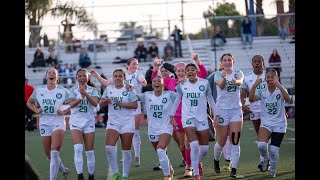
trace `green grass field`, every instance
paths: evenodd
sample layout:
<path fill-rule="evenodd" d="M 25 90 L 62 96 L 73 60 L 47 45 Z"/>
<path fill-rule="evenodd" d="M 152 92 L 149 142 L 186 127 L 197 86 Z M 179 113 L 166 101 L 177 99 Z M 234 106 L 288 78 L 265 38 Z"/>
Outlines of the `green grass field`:
<path fill-rule="evenodd" d="M 250 121 L 246 121 L 245 120 L 241 137 L 241 153 L 237 173 L 245 176 L 245 179 L 267 179 L 266 176 L 268 172 L 260 172 L 257 166 L 259 162 L 259 156 L 256 141 L 257 136 Z M 155 171 L 151 168 L 159 161 L 157 155 L 148 139 L 146 134 L 147 130 L 146 125 L 141 128 L 141 136 L 142 140 L 141 149 L 141 166 L 137 167 L 132 166 L 129 178 L 131 180 L 158 180 L 163 179 L 162 171 Z M 288 120 L 288 129 L 280 148 L 280 158 L 277 170 L 277 175 L 276 179 L 282 180 L 295 179 L 295 119 L 291 120 Z M 35 131 L 36 132 L 25 132 L 25 152 L 30 158 L 34 167 L 37 169 L 42 179 L 49 179 L 49 161 L 47 160 L 42 147 L 39 132 Z M 106 157 L 104 135 L 105 137 L 105 129 L 101 128 L 97 128 L 96 133 L 95 149 L 96 165 L 95 174 L 96 180 L 107 180 L 108 168 Z M 68 130 L 62 148 L 60 152 L 60 156 L 65 166 L 70 169 L 69 180 L 76 180 L 77 176 L 73 160 L 73 146 L 70 135 Z M 204 173 L 202 177 L 203 180 L 212 179 L 231 179 L 228 172 L 223 172 L 218 175 L 213 171 L 213 147 L 215 142 L 210 142 L 210 146 L 208 154 L 203 162 L 204 164 Z M 192 179 L 192 178 L 183 178 L 184 168 L 179 166 L 181 159 L 180 153 L 177 145 L 173 139 L 172 139 L 169 145 L 168 152 L 169 158 L 175 171 L 175 179 Z M 86 156 L 84 154 L 84 173 L 86 179 L 87 177 Z M 123 170 L 120 162 L 121 156 L 121 152 L 118 147 L 119 170 Z M 224 161 L 222 156 L 220 163 L 223 165 Z M 134 158 L 133 148 L 132 153 Z"/>

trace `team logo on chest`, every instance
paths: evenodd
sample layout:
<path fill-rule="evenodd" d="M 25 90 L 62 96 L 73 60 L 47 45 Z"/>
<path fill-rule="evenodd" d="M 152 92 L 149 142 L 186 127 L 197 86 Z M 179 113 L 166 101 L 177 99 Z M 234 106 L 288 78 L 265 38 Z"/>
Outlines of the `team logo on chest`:
<path fill-rule="evenodd" d="M 204 85 L 200 85 L 199 88 L 200 91 L 204 91 L 205 90 L 205 86 Z"/>
<path fill-rule="evenodd" d="M 162 103 L 166 103 L 167 102 L 167 98 L 163 98 L 162 101 Z"/>
<path fill-rule="evenodd" d="M 277 100 L 279 100 L 281 96 L 279 93 L 276 97 Z"/>
<path fill-rule="evenodd" d="M 129 94 L 127 93 L 129 92 L 126 91 L 122 92 L 123 97 L 124 96 L 127 96 Z"/>
<path fill-rule="evenodd" d="M 63 94 L 60 93 L 56 94 L 56 98 L 59 99 L 63 98 L 62 97 L 62 95 Z"/>

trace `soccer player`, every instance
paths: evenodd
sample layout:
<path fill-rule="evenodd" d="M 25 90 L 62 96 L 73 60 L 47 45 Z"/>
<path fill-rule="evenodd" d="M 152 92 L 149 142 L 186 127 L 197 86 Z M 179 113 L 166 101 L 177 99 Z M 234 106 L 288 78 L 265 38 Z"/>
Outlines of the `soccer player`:
<path fill-rule="evenodd" d="M 164 175 L 164 180 L 172 180 L 174 172 L 169 159 L 166 153 L 166 148 L 167 148 L 173 133 L 173 127 L 170 121 L 170 112 L 172 108 L 174 101 L 176 98 L 176 93 L 169 91 L 163 91 L 164 85 L 163 79 L 160 75 L 153 78 L 152 83 L 153 91 L 148 91 L 140 95 L 139 96 L 144 107 L 146 111 L 148 119 L 148 137 L 152 144 L 158 155 L 160 164 Z"/>
<path fill-rule="evenodd" d="M 147 82 L 143 74 L 144 73 L 139 72 L 138 69 L 138 60 L 134 58 L 130 58 L 127 63 L 126 68 L 127 68 L 126 79 L 125 84 L 133 84 L 135 93 L 138 95 L 142 93 L 142 86 L 146 86 Z M 139 100 L 137 109 L 134 110 L 135 124 L 135 130 L 133 140 L 133 145 L 135 153 L 135 159 L 134 163 L 136 167 L 140 166 L 140 152 L 141 140 L 139 128 L 140 126 L 140 122 L 144 117 L 141 106 L 141 102 Z M 111 83 L 112 85 L 113 81 L 111 80 L 107 80 L 103 78 L 97 73 L 93 70 L 90 70 L 91 74 L 102 84 L 106 86 Z"/>
<path fill-rule="evenodd" d="M 59 108 L 61 108 L 63 104 L 67 103 L 69 96 L 69 91 L 65 88 L 59 85 L 58 84 L 59 78 L 59 74 L 55 68 L 49 68 L 46 73 L 46 78 L 47 84 L 39 86 L 35 89 L 30 97 L 27 102 L 27 106 L 35 113 L 40 113 L 39 122 L 39 127 L 40 131 L 41 139 L 45 153 L 47 157 L 50 161 L 50 180 L 56 180 L 59 171 L 63 174 L 63 178 L 66 180 L 69 172 L 68 168 L 64 167 L 59 155 L 59 151 L 62 145 L 64 139 L 66 128 L 64 115 L 68 114 L 71 111 L 68 109 L 63 110 Z"/>
<path fill-rule="evenodd" d="M 87 157 L 87 163 L 89 176 L 88 180 L 94 180 L 95 160 L 94 150 L 95 130 L 95 117 L 96 113 L 94 109 L 98 104 L 100 96 L 98 90 L 95 86 L 91 81 L 87 70 L 82 68 L 76 72 L 76 79 L 79 85 L 72 87 L 69 91 L 69 103 L 71 110 L 70 121 L 70 125 L 71 135 L 74 146 L 74 162 L 78 176 L 78 180 L 84 180 L 83 171 L 83 140 L 84 142 L 85 153 Z"/>
<path fill-rule="evenodd" d="M 176 88 L 177 96 L 170 114 L 171 116 L 171 122 L 176 128 L 177 124 L 174 118 L 174 116 L 182 98 L 182 127 L 183 127 L 187 137 L 190 144 L 191 153 L 190 153 L 192 168 L 193 166 L 194 179 L 197 180 L 199 179 L 203 172 L 202 163 L 201 161 L 205 158 L 209 148 L 209 139 L 207 109 L 207 104 L 209 101 L 213 113 L 216 117 L 220 117 L 215 115 L 217 115 L 215 103 L 213 99 L 211 89 L 209 83 L 207 79 L 198 78 L 196 74 L 199 74 L 199 67 L 195 64 L 191 63 L 187 64 L 185 69 L 187 77 L 184 81 L 180 82 Z"/>
<path fill-rule="evenodd" d="M 237 167 L 240 156 L 240 136 L 242 128 L 243 122 L 243 118 L 241 106 L 242 106 L 240 99 L 240 88 L 243 82 L 244 75 L 242 71 L 238 69 L 234 70 L 235 59 L 230 53 L 226 53 L 221 56 L 220 60 L 223 70 L 215 73 L 214 79 L 217 86 L 217 97 L 216 106 L 219 113 L 220 119 L 216 118 L 214 124 L 216 131 L 216 135 L 218 140 L 215 144 L 214 149 L 214 169 L 216 173 L 220 173 L 220 166 L 219 162 L 223 148 L 226 143 L 228 134 L 229 134 L 231 146 L 231 157 L 232 163 L 230 175 L 232 177 L 237 177 L 236 170 L 237 172 Z"/>
<path fill-rule="evenodd" d="M 138 107 L 137 98 L 136 94 L 132 91 L 127 91 L 124 83 L 126 78 L 126 73 L 121 69 L 115 69 L 113 73 L 113 79 L 114 85 L 108 85 L 104 91 L 99 104 L 100 107 L 105 107 L 108 103 L 108 120 L 106 130 L 106 153 L 108 162 L 113 172 L 112 179 L 115 180 L 127 180 L 129 175 L 132 160 L 131 151 L 131 147 L 134 131 L 135 133 L 135 124 L 133 111 Z M 122 177 L 119 171 L 117 158 L 116 151 L 116 144 L 119 138 L 119 135 L 121 139 L 122 155 Z"/>
<path fill-rule="evenodd" d="M 253 70 L 249 72 L 249 73 L 245 75 L 243 85 L 242 83 L 241 96 L 242 108 L 243 112 L 248 113 L 250 113 L 250 120 L 251 120 L 257 134 L 258 136 L 259 128 L 261 123 L 260 116 L 260 101 L 257 101 L 250 103 L 249 107 L 245 106 L 246 100 L 252 88 L 252 87 L 256 80 L 259 75 L 264 82 L 265 80 L 264 60 L 263 56 L 259 55 L 254 55 L 251 63 Z M 264 160 L 262 156 L 260 156 L 260 163 L 258 167 L 261 171 L 262 165 L 262 164 Z"/>
<path fill-rule="evenodd" d="M 276 168 L 279 161 L 279 150 L 284 136 L 286 132 L 287 126 L 287 119 L 285 113 L 285 102 L 290 102 L 291 98 L 286 89 L 279 83 L 279 80 L 276 69 L 270 69 L 266 71 L 266 77 L 265 82 L 258 76 L 249 94 L 249 101 L 254 102 L 260 100 L 261 108 L 260 116 L 261 120 L 261 124 L 259 128 L 258 139 L 258 149 L 261 156 L 263 156 L 264 160 L 262 164 L 261 171 L 263 172 L 267 171 L 270 162 L 270 168 L 269 173 L 266 177 L 272 178 L 276 177 Z M 268 142 L 271 138 L 271 143 L 268 151 Z"/>

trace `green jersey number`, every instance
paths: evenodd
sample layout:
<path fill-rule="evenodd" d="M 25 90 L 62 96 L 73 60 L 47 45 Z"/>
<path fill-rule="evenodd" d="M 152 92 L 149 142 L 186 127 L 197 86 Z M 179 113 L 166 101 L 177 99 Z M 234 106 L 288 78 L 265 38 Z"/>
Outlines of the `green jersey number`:
<path fill-rule="evenodd" d="M 87 113 L 88 109 L 87 111 L 87 106 L 80 106 L 79 108 L 79 112 Z"/>
<path fill-rule="evenodd" d="M 277 109 L 275 108 L 270 108 L 272 109 L 268 109 L 268 113 L 271 114 L 277 114 Z"/>
<path fill-rule="evenodd" d="M 227 88 L 227 92 L 235 92 L 237 90 L 237 86 L 228 86 Z"/>
<path fill-rule="evenodd" d="M 198 106 L 198 99 L 192 99 L 190 100 L 191 102 L 191 106 Z"/>
<path fill-rule="evenodd" d="M 54 113 L 54 106 L 44 106 L 44 113 L 49 114 L 50 114 Z"/>
<path fill-rule="evenodd" d="M 121 110 L 121 106 L 116 105 L 118 104 L 113 104 L 114 108 L 114 110 Z"/>
<path fill-rule="evenodd" d="M 162 118 L 162 112 L 154 112 L 153 115 L 154 118 Z"/>

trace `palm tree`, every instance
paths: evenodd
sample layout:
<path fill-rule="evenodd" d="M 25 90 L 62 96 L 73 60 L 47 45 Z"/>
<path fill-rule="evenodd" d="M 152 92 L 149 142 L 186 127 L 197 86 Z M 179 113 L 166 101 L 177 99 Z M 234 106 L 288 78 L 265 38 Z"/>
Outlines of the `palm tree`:
<path fill-rule="evenodd" d="M 29 45 L 31 47 L 36 47 L 40 40 L 41 39 L 40 34 L 42 28 L 41 23 L 44 17 L 50 15 L 55 18 L 58 17 L 64 17 L 77 18 L 76 22 L 80 27 L 84 27 L 90 30 L 97 30 L 97 25 L 94 19 L 89 15 L 84 7 L 75 5 L 74 3 L 67 2 L 64 4 L 57 3 L 53 8 L 52 5 L 52 0 L 25 0 L 25 15 L 29 20 L 29 32 L 30 30 Z"/>

